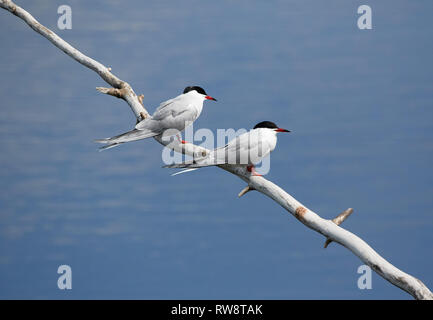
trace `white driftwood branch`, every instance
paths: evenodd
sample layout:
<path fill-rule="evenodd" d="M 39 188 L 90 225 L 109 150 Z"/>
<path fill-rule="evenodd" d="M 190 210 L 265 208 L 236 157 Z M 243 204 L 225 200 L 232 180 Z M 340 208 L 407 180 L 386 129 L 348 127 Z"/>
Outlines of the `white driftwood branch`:
<path fill-rule="evenodd" d="M 348 208 L 337 216 L 336 218 L 332 219 L 332 223 L 333 221 L 336 225 L 340 225 L 343 222 L 352 214 L 354 210 L 352 208 Z M 328 238 L 327 238 L 326 242 L 325 240 L 324 248 L 328 248 L 327 247 L 332 241 L 332 239 Z"/>
<path fill-rule="evenodd" d="M 110 72 L 111 68 L 105 66 L 80 52 L 52 31 L 41 24 L 29 13 L 9 0 L 0 0 L 0 6 L 9 11 L 23 20 L 34 30 L 46 38 L 61 50 L 81 64 L 89 68 L 99 74 L 103 80 L 121 92 L 121 97 L 129 104 L 137 118 L 141 120 L 143 115 L 148 116 L 147 112 L 139 102 L 134 92 L 129 84 L 119 79 Z"/>
<path fill-rule="evenodd" d="M 286 192 L 280 187 L 260 176 L 254 176 L 242 167 L 230 165 L 221 165 L 219 167 L 237 176 L 247 183 L 247 187 L 242 190 L 239 197 L 252 190 L 263 193 L 279 204 L 307 227 L 316 231 L 325 236 L 328 244 L 332 241 L 337 242 L 351 251 L 382 277 L 410 294 L 417 299 L 433 299 L 433 293 L 419 280 L 395 267 L 382 257 L 365 242 L 357 236 L 339 226 L 354 210 L 348 209 L 333 220 L 324 219 L 309 209 Z M 112 88 L 96 88 L 101 92 L 123 99 L 127 102 L 138 121 L 150 115 L 142 104 L 143 96 L 137 96 L 129 84 L 119 79 L 111 73 L 111 69 L 85 55 L 66 42 L 53 32 L 42 25 L 27 12 L 9 0 L 0 0 L 0 6 L 22 19 L 33 29 L 46 38 L 61 50 L 81 64 L 97 72 Z M 158 142 L 178 152 L 192 156 L 206 154 L 209 150 L 190 143 L 183 144 L 175 141 L 170 144 L 159 137 L 155 137 Z"/>
<path fill-rule="evenodd" d="M 239 198 L 246 194 L 247 193 L 254 190 L 253 188 L 248 185 L 238 194 L 238 196 Z"/>

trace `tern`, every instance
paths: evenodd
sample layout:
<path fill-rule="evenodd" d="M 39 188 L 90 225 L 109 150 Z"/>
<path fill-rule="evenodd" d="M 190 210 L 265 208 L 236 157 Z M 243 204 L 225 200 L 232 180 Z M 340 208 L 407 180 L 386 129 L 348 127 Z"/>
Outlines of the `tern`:
<path fill-rule="evenodd" d="M 217 101 L 216 99 L 208 95 L 203 88 L 196 86 L 187 86 L 184 90 L 182 94 L 172 99 L 162 102 L 156 110 L 153 115 L 139 122 L 133 130 L 110 138 L 94 140 L 95 142 L 107 144 L 99 149 L 102 150 L 112 148 L 126 142 L 130 142 L 160 135 L 166 131 L 172 129 L 178 130 L 178 132 L 183 131 L 186 127 L 194 122 L 200 115 L 202 111 L 204 100 L 210 100 Z"/>
<path fill-rule="evenodd" d="M 260 176 L 255 170 L 255 166 L 260 162 L 275 149 L 277 142 L 277 133 L 291 131 L 280 128 L 273 122 L 269 121 L 264 121 L 255 125 L 253 129 L 237 137 L 224 146 L 210 151 L 207 156 L 193 159 L 193 160 L 178 164 L 172 164 L 164 166 L 166 168 L 188 168 L 173 175 L 195 170 L 202 167 L 222 165 L 238 165 L 245 166 L 248 171 L 253 175 Z"/>

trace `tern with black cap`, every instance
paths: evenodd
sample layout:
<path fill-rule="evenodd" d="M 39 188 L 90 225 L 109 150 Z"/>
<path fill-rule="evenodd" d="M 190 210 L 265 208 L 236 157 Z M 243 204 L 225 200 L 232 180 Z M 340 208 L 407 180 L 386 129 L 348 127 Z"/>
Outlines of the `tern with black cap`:
<path fill-rule="evenodd" d="M 216 101 L 216 99 L 208 95 L 203 88 L 196 86 L 189 86 L 184 89 L 182 94 L 174 98 L 161 103 L 153 115 L 139 122 L 133 130 L 110 138 L 94 140 L 95 142 L 107 144 L 99 149 L 103 150 L 111 148 L 123 143 L 139 140 L 160 135 L 173 128 L 179 132 L 184 130 L 187 126 L 193 123 L 200 115 L 202 111 L 204 100 L 211 100 Z"/>
<path fill-rule="evenodd" d="M 178 164 L 174 164 L 163 166 L 166 168 L 188 168 L 173 175 L 190 171 L 203 167 L 222 165 L 238 165 L 245 166 L 248 171 L 253 175 L 259 175 L 255 170 L 255 165 L 259 163 L 275 149 L 277 141 L 277 133 L 286 132 L 291 132 L 288 130 L 280 128 L 273 122 L 269 121 L 262 121 L 254 126 L 252 130 L 238 136 L 223 147 L 212 150 L 207 156 L 200 158 L 196 158 L 190 161 Z"/>

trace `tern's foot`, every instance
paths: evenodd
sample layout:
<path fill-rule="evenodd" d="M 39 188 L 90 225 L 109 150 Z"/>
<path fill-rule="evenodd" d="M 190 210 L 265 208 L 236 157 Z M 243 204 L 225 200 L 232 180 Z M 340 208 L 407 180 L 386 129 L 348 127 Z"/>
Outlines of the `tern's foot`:
<path fill-rule="evenodd" d="M 182 135 L 178 134 L 176 136 L 178 140 L 181 144 L 187 144 L 188 142 L 182 139 L 181 140 L 181 136 Z"/>
<path fill-rule="evenodd" d="M 255 171 L 255 167 L 252 165 L 248 165 L 250 166 L 246 166 L 248 167 L 246 168 L 248 172 L 250 172 L 252 176 L 263 176 Z"/>

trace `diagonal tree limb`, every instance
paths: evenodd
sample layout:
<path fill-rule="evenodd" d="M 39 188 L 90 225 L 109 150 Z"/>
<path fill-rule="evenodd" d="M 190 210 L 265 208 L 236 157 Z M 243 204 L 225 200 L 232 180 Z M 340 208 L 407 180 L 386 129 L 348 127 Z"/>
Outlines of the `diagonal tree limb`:
<path fill-rule="evenodd" d="M 121 80 L 111 73 L 111 68 L 106 67 L 97 61 L 85 55 L 65 41 L 52 31 L 41 24 L 29 13 L 9 0 L 0 0 L 0 7 L 9 11 L 26 22 L 32 29 L 46 38 L 58 48 L 81 64 L 94 71 L 100 75 L 102 79 L 115 88 L 122 90 L 122 98 L 129 104 L 137 118 L 141 120 L 143 114 L 147 116 L 149 114 L 139 102 L 135 93 L 129 84 Z"/>
<path fill-rule="evenodd" d="M 416 299 L 428 299 L 433 300 L 433 294 L 421 281 L 397 268 L 382 257 L 360 238 L 354 234 L 340 227 L 339 224 L 351 214 L 346 213 L 333 220 L 324 219 L 306 207 L 278 186 L 260 176 L 252 176 L 245 168 L 231 165 L 220 165 L 219 167 L 237 176 L 248 184 L 248 188 L 243 189 L 243 194 L 250 190 L 255 190 L 264 194 L 279 204 L 302 223 L 309 228 L 325 236 L 327 240 L 337 242 L 351 251 L 378 274 L 391 283 L 412 295 Z M 53 32 L 42 25 L 29 13 L 9 0 L 0 0 L 0 7 L 9 11 L 26 22 L 31 28 L 46 38 L 57 47 L 76 61 L 99 74 L 112 88 L 98 88 L 99 91 L 121 98 L 127 102 L 139 122 L 149 115 L 142 103 L 143 97 L 138 97 L 128 83 L 121 80 L 111 73 L 111 69 L 85 55 L 73 47 Z M 209 150 L 190 143 L 184 144 L 164 141 L 161 137 L 154 137 L 158 142 L 178 152 L 192 156 L 197 155 L 205 155 Z"/>
<path fill-rule="evenodd" d="M 337 216 L 336 218 L 332 219 L 332 223 L 333 222 L 337 225 L 339 225 L 352 214 L 354 210 L 352 208 L 348 208 Z M 328 238 L 327 238 L 324 245 L 324 248 L 328 248 L 327 247 L 332 241 L 332 239 Z"/>

